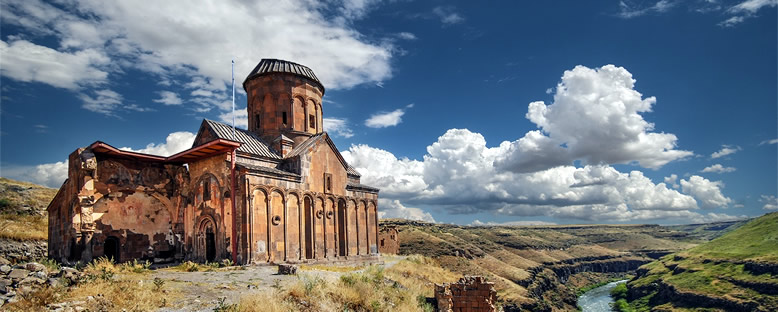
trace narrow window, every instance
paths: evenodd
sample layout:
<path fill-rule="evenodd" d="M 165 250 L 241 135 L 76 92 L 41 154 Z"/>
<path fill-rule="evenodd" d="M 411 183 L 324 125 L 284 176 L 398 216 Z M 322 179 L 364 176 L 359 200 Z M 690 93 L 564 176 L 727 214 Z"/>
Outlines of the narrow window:
<path fill-rule="evenodd" d="M 210 200 L 210 181 L 206 180 L 203 183 L 203 201 Z"/>
<path fill-rule="evenodd" d="M 260 127 L 260 116 L 259 114 L 255 114 L 255 128 L 259 129 Z"/>
<path fill-rule="evenodd" d="M 282 122 L 285 126 L 287 123 L 287 114 L 286 112 L 282 112 Z"/>
<path fill-rule="evenodd" d="M 316 120 L 315 115 L 310 114 L 309 117 L 309 127 L 313 129 L 316 129 Z"/>
<path fill-rule="evenodd" d="M 332 175 L 328 173 L 325 173 L 324 176 L 324 185 L 325 193 L 331 193 L 332 191 Z"/>

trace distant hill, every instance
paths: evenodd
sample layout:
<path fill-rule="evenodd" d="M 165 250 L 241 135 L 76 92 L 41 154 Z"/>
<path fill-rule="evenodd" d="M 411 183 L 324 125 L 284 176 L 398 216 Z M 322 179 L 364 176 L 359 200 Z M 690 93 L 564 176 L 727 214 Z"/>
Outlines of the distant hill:
<path fill-rule="evenodd" d="M 745 219 L 741 220 L 696 224 L 680 225 L 668 226 L 666 227 L 674 230 L 688 233 L 687 237 L 690 241 L 705 242 L 715 239 L 751 221 L 753 219 Z"/>
<path fill-rule="evenodd" d="M 633 309 L 637 311 L 686 309 L 697 310 L 716 308 L 731 311 L 778 311 L 778 213 L 771 213 L 752 220 L 738 228 L 711 241 L 687 250 L 666 256 L 639 269 L 638 276 L 627 284 L 630 306 L 627 311 Z"/>
<path fill-rule="evenodd" d="M 47 240 L 47 219 L 46 208 L 58 190 L 30 183 L 17 181 L 0 177 L 0 239 L 10 239 L 18 241 L 39 240 Z"/>
<path fill-rule="evenodd" d="M 0 213 L 29 214 L 27 215 L 38 214 L 44 214 L 47 206 L 59 190 L 26 182 L 17 181 L 0 177 Z"/>

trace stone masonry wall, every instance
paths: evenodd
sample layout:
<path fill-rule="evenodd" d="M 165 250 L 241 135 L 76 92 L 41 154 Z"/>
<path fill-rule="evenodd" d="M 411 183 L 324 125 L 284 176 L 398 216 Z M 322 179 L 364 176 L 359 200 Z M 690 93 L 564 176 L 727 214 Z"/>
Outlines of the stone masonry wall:
<path fill-rule="evenodd" d="M 399 241 L 399 237 L 397 229 L 393 228 L 382 228 L 378 234 L 379 246 L 379 252 L 382 254 L 398 254 L 400 245 Z"/>
<path fill-rule="evenodd" d="M 465 276 L 456 283 L 448 284 L 435 284 L 435 298 L 437 302 L 437 311 L 444 312 L 466 312 L 497 311 L 495 306 L 496 298 L 496 293 L 493 282 L 486 282 L 484 278 L 480 276 Z"/>

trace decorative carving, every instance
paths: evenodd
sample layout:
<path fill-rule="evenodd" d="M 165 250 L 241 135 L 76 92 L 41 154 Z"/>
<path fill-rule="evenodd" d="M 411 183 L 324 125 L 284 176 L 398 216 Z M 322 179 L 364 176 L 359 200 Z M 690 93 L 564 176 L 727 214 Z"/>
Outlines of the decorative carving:
<path fill-rule="evenodd" d="M 316 213 L 316 215 L 318 219 L 322 219 L 322 218 L 324 214 L 323 210 L 318 210 Z"/>
<path fill-rule="evenodd" d="M 273 225 L 279 225 L 281 221 L 281 217 L 279 215 L 275 215 L 275 217 L 274 215 L 271 221 Z"/>

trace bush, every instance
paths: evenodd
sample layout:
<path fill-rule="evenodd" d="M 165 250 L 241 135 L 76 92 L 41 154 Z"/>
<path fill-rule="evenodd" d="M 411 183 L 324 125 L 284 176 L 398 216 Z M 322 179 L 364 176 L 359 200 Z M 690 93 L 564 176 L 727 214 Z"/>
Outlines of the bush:
<path fill-rule="evenodd" d="M 628 291 L 626 283 L 620 283 L 615 287 L 611 289 L 610 296 L 615 300 L 623 299 L 626 300 Z"/>
<path fill-rule="evenodd" d="M 626 300 L 627 299 L 620 299 L 611 304 L 613 305 L 612 306 L 613 310 L 623 312 L 631 312 L 635 311 L 635 310 L 631 308 Z"/>

